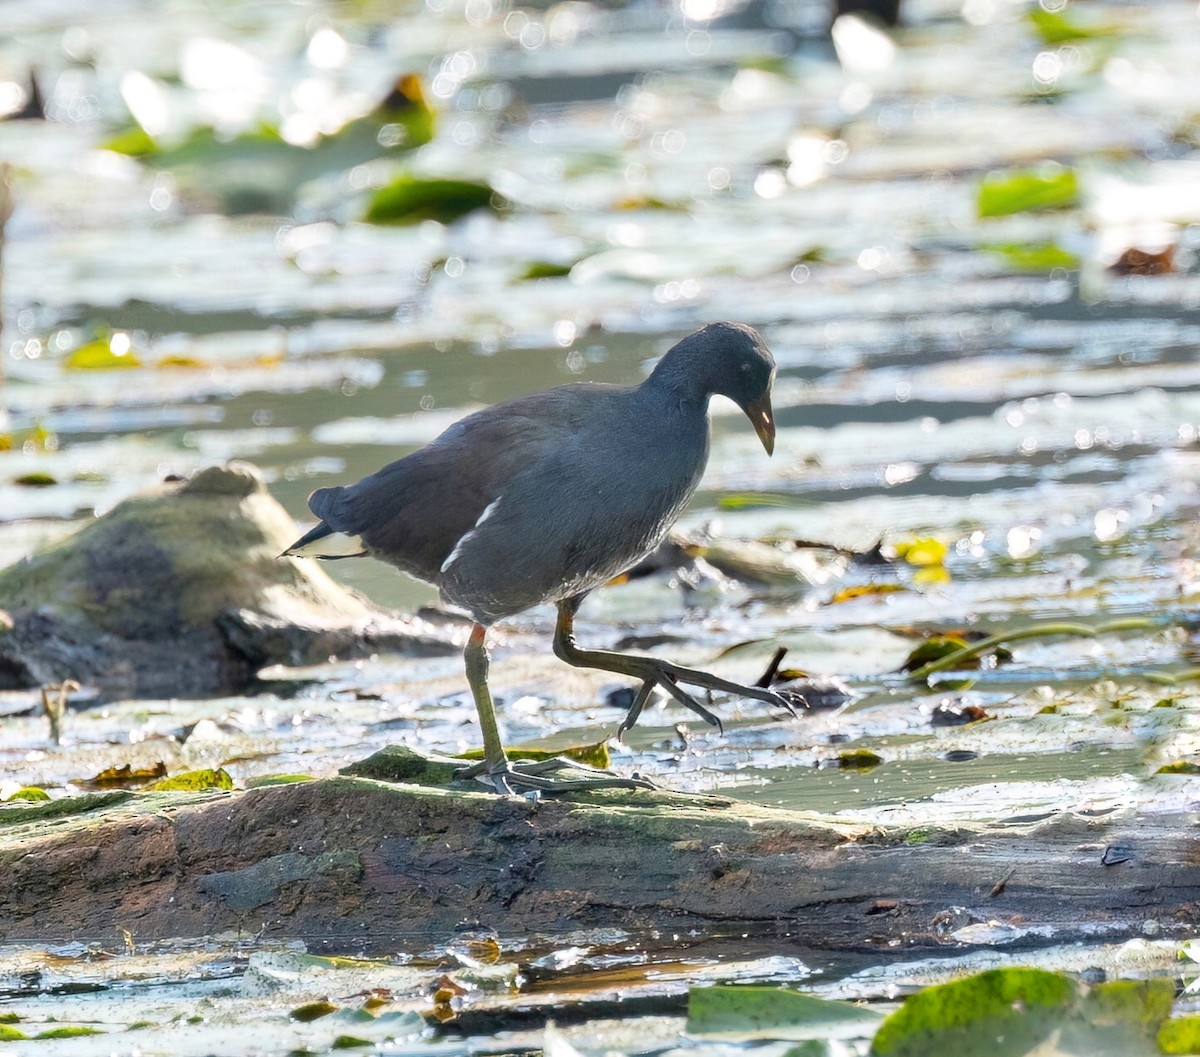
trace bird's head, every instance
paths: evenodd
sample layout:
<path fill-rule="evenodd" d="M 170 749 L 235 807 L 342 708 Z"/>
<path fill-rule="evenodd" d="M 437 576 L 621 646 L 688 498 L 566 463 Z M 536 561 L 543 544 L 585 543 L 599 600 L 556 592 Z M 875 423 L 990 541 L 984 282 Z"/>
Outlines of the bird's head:
<path fill-rule="evenodd" d="M 698 389 L 706 396 L 716 394 L 730 398 L 747 415 L 767 453 L 772 455 L 776 431 L 771 403 L 771 392 L 776 370 L 774 358 L 760 334 L 751 327 L 736 322 L 717 322 L 709 324 L 677 343 L 660 362 L 660 369 L 688 379 L 689 388 Z"/>

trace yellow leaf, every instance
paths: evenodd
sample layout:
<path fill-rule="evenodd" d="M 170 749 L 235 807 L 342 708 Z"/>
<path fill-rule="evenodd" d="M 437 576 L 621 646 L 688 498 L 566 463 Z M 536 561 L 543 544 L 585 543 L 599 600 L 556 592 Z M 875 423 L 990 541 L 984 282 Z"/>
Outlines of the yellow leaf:
<path fill-rule="evenodd" d="M 936 566 L 943 564 L 948 551 L 947 544 L 933 538 L 917 538 L 912 540 L 897 542 L 894 547 L 898 557 L 909 564 L 918 567 Z"/>
<path fill-rule="evenodd" d="M 916 584 L 943 584 L 951 581 L 951 574 L 942 565 L 933 565 L 920 568 L 914 573 L 913 579 Z"/>
<path fill-rule="evenodd" d="M 553 750 L 530 748 L 506 748 L 507 755 L 512 760 L 526 760 L 539 761 L 559 758 L 563 758 L 601 769 L 608 769 L 611 761 L 606 741 L 593 744 L 570 746 Z M 460 759 L 475 760 L 483 758 L 483 749 L 473 749 L 458 755 Z"/>
<path fill-rule="evenodd" d="M 87 789 L 126 788 L 139 785 L 165 777 L 167 773 L 165 762 L 159 761 L 152 766 L 143 768 L 134 768 L 129 764 L 109 767 L 89 779 L 76 779 L 71 783 Z"/>
<path fill-rule="evenodd" d="M 222 768 L 204 769 L 182 773 L 155 783 L 147 788 L 152 791 L 199 791 L 213 789 L 231 790 L 233 786 L 232 777 Z"/>
<path fill-rule="evenodd" d="M 888 595 L 906 590 L 904 585 L 893 583 L 855 585 L 838 590 L 831 598 L 829 604 L 836 605 L 862 597 Z"/>
<path fill-rule="evenodd" d="M 107 339 L 97 339 L 79 346 L 67 357 L 65 364 L 68 369 L 91 370 L 103 370 L 141 367 L 141 363 L 126 334 L 118 333 Z"/>

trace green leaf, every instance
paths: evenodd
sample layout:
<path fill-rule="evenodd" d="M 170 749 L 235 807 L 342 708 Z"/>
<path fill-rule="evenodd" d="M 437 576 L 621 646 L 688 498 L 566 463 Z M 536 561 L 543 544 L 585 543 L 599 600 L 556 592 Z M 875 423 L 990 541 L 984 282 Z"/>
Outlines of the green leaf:
<path fill-rule="evenodd" d="M 998 217 L 1022 212 L 1069 208 L 1078 202 L 1079 192 L 1077 177 L 1073 170 L 1054 163 L 1049 163 L 1036 169 L 989 173 L 984 179 L 978 191 L 977 208 L 980 217 Z"/>
<path fill-rule="evenodd" d="M 57 479 L 51 474 L 43 472 L 30 472 L 14 479 L 13 483 L 19 486 L 26 487 L 37 487 L 37 488 L 54 486 L 58 483 Z"/>
<path fill-rule="evenodd" d="M 786 988 L 766 986 L 717 986 L 693 988 L 689 991 L 686 1032 L 690 1035 L 735 1035 L 742 1039 L 757 1038 L 794 1039 L 867 1036 L 879 1020 L 879 1013 L 849 1003 L 826 1000 Z"/>
<path fill-rule="evenodd" d="M 573 264 L 544 261 L 531 261 L 517 277 L 517 281 L 528 281 L 549 278 L 563 277 L 570 274 Z"/>
<path fill-rule="evenodd" d="M 132 157 L 145 157 L 157 153 L 160 148 L 153 138 L 139 126 L 133 126 L 118 133 L 101 145 L 102 149 Z"/>
<path fill-rule="evenodd" d="M 776 493 L 731 493 L 717 496 L 717 508 L 734 510 L 761 507 L 780 507 L 789 505 L 789 499 Z"/>
<path fill-rule="evenodd" d="M 1068 270 L 1078 269 L 1081 263 L 1078 255 L 1070 252 L 1051 242 L 1041 243 L 985 243 L 980 246 L 981 250 L 1001 256 L 1011 269 L 1022 272 L 1047 272 L 1057 268 Z"/>
<path fill-rule="evenodd" d="M 1178 1055 L 1189 1054 L 1200 1054 L 1200 1016 L 1188 1016 L 1166 1020 L 1162 1023 L 1157 1034 L 1157 1044 L 1164 1054 Z"/>
<path fill-rule="evenodd" d="M 212 789 L 233 790 L 233 778 L 222 768 L 214 769 L 202 769 L 183 773 L 164 779 L 146 787 L 150 791 L 199 791 Z"/>
<path fill-rule="evenodd" d="M 4 801 L 16 801 L 39 802 L 49 801 L 51 799 L 47 793 L 42 789 L 37 787 L 23 787 L 4 797 Z"/>
<path fill-rule="evenodd" d="M 1059 1027 L 1078 996 L 1077 984 L 1064 975 L 1034 968 L 996 969 L 947 984 L 931 987 L 909 997 L 878 1029 L 869 1052 L 875 1057 L 942 1057 L 1017 1057 L 1025 1054 Z"/>
<path fill-rule="evenodd" d="M 839 753 L 837 757 L 838 766 L 845 769 L 855 769 L 864 770 L 878 766 L 884 762 L 882 757 L 870 750 L 863 748 L 857 748 Z"/>
<path fill-rule="evenodd" d="M 44 1040 L 77 1038 L 104 1034 L 106 1033 L 96 1028 L 85 1026 L 65 1026 L 41 1032 L 35 1038 Z"/>
<path fill-rule="evenodd" d="M 29 1037 L 21 1031 L 6 1024 L 0 1024 L 0 1042 L 17 1041 L 25 1040 Z M 1179 1053 L 1185 1051 L 1175 1051 Z"/>
<path fill-rule="evenodd" d="M 1113 35 L 1117 31 L 1114 26 L 1103 24 L 1088 26 L 1080 23 L 1065 12 L 1065 7 L 1058 11 L 1049 11 L 1037 4 L 1028 10 L 1027 16 L 1034 29 L 1045 43 L 1055 45 L 1090 39 L 1095 39 Z"/>
<path fill-rule="evenodd" d="M 483 182 L 452 179 L 424 178 L 411 175 L 401 175 L 375 191 L 370 198 L 364 216 L 365 221 L 381 224 L 410 224 L 429 219 L 449 223 L 479 208 L 500 209 L 504 203 L 491 186 Z"/>
<path fill-rule="evenodd" d="M 303 1023 L 309 1023 L 338 1011 L 338 1007 L 326 1001 L 314 1001 L 298 1007 L 290 1011 L 289 1019 Z"/>
<path fill-rule="evenodd" d="M 902 671 L 914 671 L 928 664 L 960 651 L 969 645 L 965 638 L 951 634 L 934 634 L 920 643 L 910 651 L 901 666 Z M 972 667 L 978 667 L 979 663 L 977 657 L 963 663 Z"/>
<path fill-rule="evenodd" d="M 1163 765 L 1156 770 L 1155 774 L 1196 774 L 1200 773 L 1200 765 L 1195 762 L 1187 760 L 1177 760 Z"/>

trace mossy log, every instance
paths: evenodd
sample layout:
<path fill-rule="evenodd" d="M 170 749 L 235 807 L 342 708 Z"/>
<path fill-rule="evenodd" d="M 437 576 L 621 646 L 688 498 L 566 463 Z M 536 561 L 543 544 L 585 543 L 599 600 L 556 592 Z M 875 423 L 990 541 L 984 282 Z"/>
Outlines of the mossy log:
<path fill-rule="evenodd" d="M 69 537 L 0 572 L 0 689 L 17 689 L 72 679 L 98 688 L 102 696 L 196 696 L 237 692 L 250 688 L 257 672 L 266 665 L 318 663 L 333 657 L 363 656 L 380 650 L 421 655 L 456 650 L 446 633 L 423 620 L 395 618 L 336 583 L 314 563 L 278 558 L 297 533 L 293 521 L 268 492 L 254 468 L 245 463 L 205 469 L 186 481 L 173 481 L 124 502 Z"/>
<path fill-rule="evenodd" d="M 965 945 L 959 927 L 970 920 L 1048 927 L 1055 941 L 1137 933 L 1150 920 L 1166 931 L 1191 924 L 1200 901 L 1197 837 L 1180 819 L 1057 815 L 1045 820 L 907 832 L 717 798 L 638 790 L 576 794 L 534 802 L 415 781 L 447 782 L 452 766 L 391 749 L 350 770 L 405 776 L 404 785 L 355 775 L 227 793 L 94 796 L 83 814 L 63 815 L 61 802 L 0 810 L 0 941 L 90 939 L 111 942 L 125 929 L 141 940 L 241 932 L 304 939 L 315 950 L 376 953 L 427 949 L 465 922 L 483 923 L 507 937 L 599 926 L 635 930 L 770 930 L 805 949 L 859 953 L 877 961 L 880 953 Z M 1036 928 L 1017 935 L 1007 949 L 1047 940 Z"/>

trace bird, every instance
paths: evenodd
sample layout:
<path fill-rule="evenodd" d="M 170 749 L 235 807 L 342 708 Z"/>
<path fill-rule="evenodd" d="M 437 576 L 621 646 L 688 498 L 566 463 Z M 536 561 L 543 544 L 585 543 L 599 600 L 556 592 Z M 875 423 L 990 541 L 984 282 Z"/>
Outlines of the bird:
<path fill-rule="evenodd" d="M 426 446 L 349 485 L 316 489 L 307 502 L 319 522 L 280 556 L 339 559 L 368 555 L 438 587 L 445 602 L 468 613 L 473 624 L 462 656 L 484 743 L 483 762 L 465 773 L 503 794 L 552 792 L 594 785 L 646 786 L 645 780 L 603 777 L 572 781 L 550 774 L 550 769 L 507 758 L 488 685 L 487 631 L 495 622 L 549 602 L 558 608 L 552 649 L 569 665 L 608 671 L 642 681 L 618 734 L 633 726 L 656 686 L 718 728 L 720 720 L 680 684 L 758 699 L 795 713 L 789 699 L 761 686 L 746 686 L 657 658 L 581 648 L 575 641 L 574 617 L 587 594 L 635 565 L 662 541 L 695 492 L 707 464 L 710 442 L 709 401 L 714 394 L 729 398 L 745 412 L 768 456 L 773 455 L 776 431 L 770 396 L 777 366 L 762 336 L 750 326 L 729 321 L 709 323 L 671 346 L 639 385 L 578 382 L 503 401 L 459 419 Z"/>

